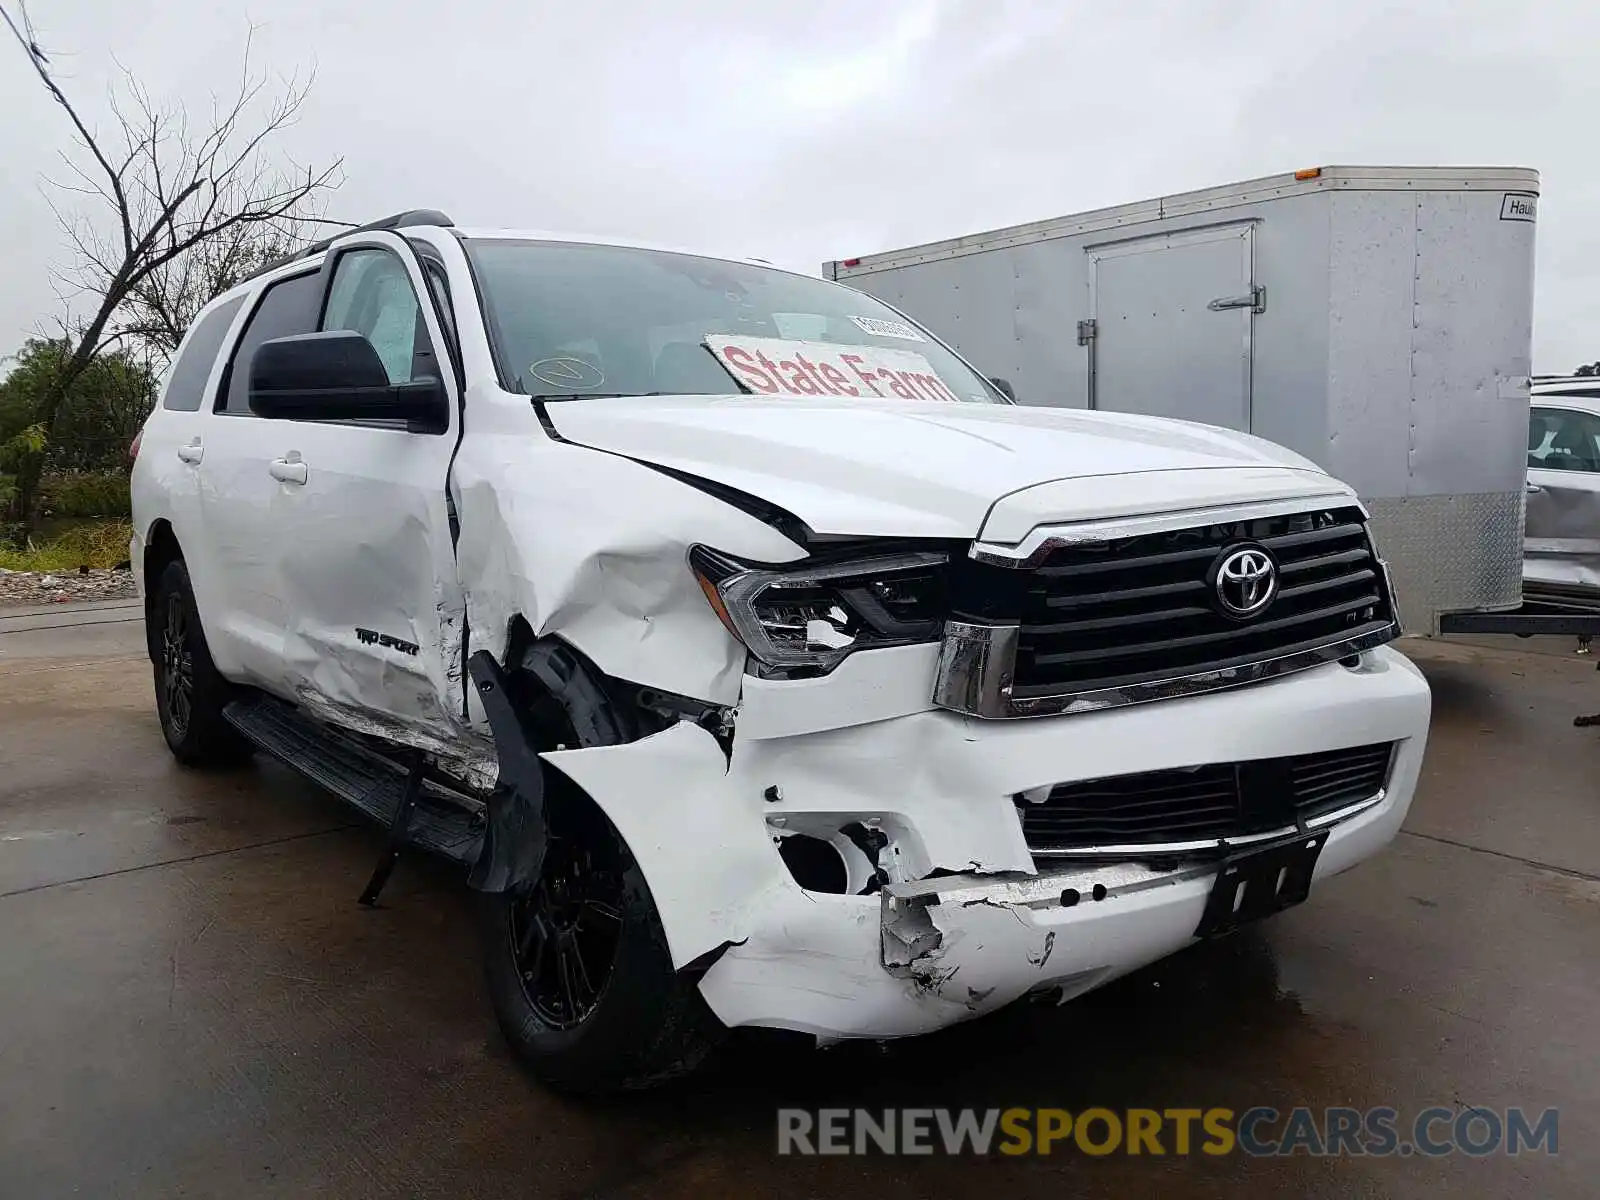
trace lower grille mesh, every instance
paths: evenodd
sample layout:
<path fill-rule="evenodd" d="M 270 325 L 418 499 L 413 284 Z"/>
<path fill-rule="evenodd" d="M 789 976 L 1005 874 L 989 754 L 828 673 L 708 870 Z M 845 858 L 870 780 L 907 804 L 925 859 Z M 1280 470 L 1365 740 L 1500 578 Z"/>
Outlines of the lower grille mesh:
<path fill-rule="evenodd" d="M 1386 783 L 1393 746 L 1390 742 L 1308 754 L 1124 775 L 1057 785 L 1042 803 L 1018 802 L 1026 844 L 1034 852 L 1062 852 L 1108 845 L 1154 845 L 1234 838 L 1294 826 L 1296 819 L 1309 820 L 1374 796 Z"/>

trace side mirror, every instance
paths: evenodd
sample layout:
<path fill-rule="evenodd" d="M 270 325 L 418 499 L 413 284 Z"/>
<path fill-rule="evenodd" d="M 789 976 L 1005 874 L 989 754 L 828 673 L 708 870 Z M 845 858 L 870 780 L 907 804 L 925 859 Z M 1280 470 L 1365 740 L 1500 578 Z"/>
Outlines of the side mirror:
<path fill-rule="evenodd" d="M 381 359 L 367 337 L 352 331 L 329 331 L 281 338 L 263 342 L 251 358 L 248 395 L 251 411 L 268 418 L 311 420 L 404 420 L 411 431 L 438 433 L 448 429 L 448 399 L 440 379 L 426 378 L 392 385 Z"/>
<path fill-rule="evenodd" d="M 1016 403 L 1016 395 L 1013 386 L 1009 380 L 999 377 L 989 377 L 989 382 L 1003 394 L 1013 403 Z"/>

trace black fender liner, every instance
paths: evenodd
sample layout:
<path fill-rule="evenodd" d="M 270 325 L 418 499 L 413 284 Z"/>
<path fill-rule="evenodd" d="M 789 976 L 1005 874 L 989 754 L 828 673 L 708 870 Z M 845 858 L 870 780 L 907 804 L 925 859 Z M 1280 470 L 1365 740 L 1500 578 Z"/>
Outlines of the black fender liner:
<path fill-rule="evenodd" d="M 494 735 L 498 766 L 498 778 L 487 802 L 487 820 L 483 844 L 467 879 L 471 887 L 484 892 L 501 892 L 528 887 L 541 871 L 547 843 L 543 770 L 534 737 L 511 699 L 506 673 L 487 651 L 477 651 L 468 660 L 468 668 Z"/>
<path fill-rule="evenodd" d="M 546 850 L 548 777 L 539 753 L 575 742 L 580 747 L 611 745 L 634 740 L 638 735 L 625 710 L 612 701 L 602 675 L 569 645 L 550 637 L 530 644 L 520 622 L 511 639 L 504 668 L 485 649 L 471 654 L 467 666 L 492 731 L 499 774 L 489 797 L 484 842 L 469 875 L 469 886 L 484 892 L 523 891 L 539 878 Z"/>

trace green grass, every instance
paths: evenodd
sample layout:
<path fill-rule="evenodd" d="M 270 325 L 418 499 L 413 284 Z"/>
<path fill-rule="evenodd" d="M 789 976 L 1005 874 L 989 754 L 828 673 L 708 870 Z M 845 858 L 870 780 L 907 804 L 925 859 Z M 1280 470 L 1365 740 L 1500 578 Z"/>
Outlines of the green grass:
<path fill-rule="evenodd" d="M 127 522 L 108 521 L 77 526 L 53 539 L 30 543 L 27 549 L 21 551 L 0 545 L 0 568 L 18 571 L 53 573 L 73 573 L 83 566 L 94 568 L 110 568 L 127 559 L 132 527 Z"/>

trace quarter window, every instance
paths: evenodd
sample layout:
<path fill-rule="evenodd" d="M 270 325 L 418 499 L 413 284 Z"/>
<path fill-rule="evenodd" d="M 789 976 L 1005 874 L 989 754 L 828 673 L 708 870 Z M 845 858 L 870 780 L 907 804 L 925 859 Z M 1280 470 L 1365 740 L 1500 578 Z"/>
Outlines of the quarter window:
<path fill-rule="evenodd" d="M 204 399 L 205 386 L 227 333 L 245 297 L 240 296 L 225 302 L 208 312 L 193 330 L 172 368 L 163 398 L 163 408 L 179 411 L 198 411 Z"/>

